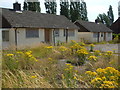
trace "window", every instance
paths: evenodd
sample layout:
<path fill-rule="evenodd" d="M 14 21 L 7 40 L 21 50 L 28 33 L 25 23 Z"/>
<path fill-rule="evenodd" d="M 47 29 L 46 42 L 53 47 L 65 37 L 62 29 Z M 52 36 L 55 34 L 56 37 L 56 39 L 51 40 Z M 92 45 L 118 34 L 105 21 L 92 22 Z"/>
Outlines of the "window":
<path fill-rule="evenodd" d="M 93 37 L 96 38 L 98 37 L 98 33 L 93 33 Z"/>
<path fill-rule="evenodd" d="M 26 38 L 38 38 L 39 36 L 39 30 L 35 29 L 27 29 L 26 32 Z"/>
<path fill-rule="evenodd" d="M 75 35 L 75 31 L 73 30 L 68 30 L 68 36 L 74 36 Z"/>
<path fill-rule="evenodd" d="M 55 36 L 58 37 L 59 37 L 59 30 L 55 30 L 54 33 Z"/>
<path fill-rule="evenodd" d="M 108 33 L 108 37 L 111 37 L 111 33 Z"/>
<path fill-rule="evenodd" d="M 2 37 L 3 41 L 9 41 L 9 31 L 2 31 Z"/>

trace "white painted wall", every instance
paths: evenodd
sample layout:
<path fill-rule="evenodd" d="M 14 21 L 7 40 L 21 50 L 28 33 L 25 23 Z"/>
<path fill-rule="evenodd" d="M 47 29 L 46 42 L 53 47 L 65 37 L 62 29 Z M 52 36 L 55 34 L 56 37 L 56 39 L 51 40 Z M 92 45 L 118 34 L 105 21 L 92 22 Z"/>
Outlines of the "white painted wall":
<path fill-rule="evenodd" d="M 39 29 L 39 37 L 37 38 L 26 38 L 26 29 L 24 28 L 21 28 L 17 29 L 17 42 L 18 46 L 17 44 L 18 48 L 23 48 L 31 46 L 35 46 L 39 44 L 43 41 L 44 41 L 44 29 Z"/>
<path fill-rule="evenodd" d="M 55 37 L 55 43 L 59 42 L 58 41 L 62 42 L 66 42 L 66 36 L 64 36 L 64 29 L 59 29 L 59 36 L 57 37 Z M 78 30 L 74 30 L 75 33 L 74 36 L 68 36 L 68 42 L 70 42 L 72 40 L 78 41 Z M 55 29 L 52 29 L 52 43 L 54 43 L 53 34 L 53 30 Z M 69 33 L 69 30 L 68 31 Z"/>
<path fill-rule="evenodd" d="M 97 42 L 98 40 L 97 36 L 96 38 L 94 37 L 93 36 L 93 32 L 78 32 L 78 41 L 92 42 Z M 106 33 L 106 41 L 108 41 L 112 40 L 112 34 L 111 32 L 109 37 L 108 38 L 108 33 Z M 102 33 L 99 33 L 99 39 L 100 43 L 102 41 L 104 41 L 104 33 L 103 33 L 103 37 L 101 37 L 101 35 Z"/>

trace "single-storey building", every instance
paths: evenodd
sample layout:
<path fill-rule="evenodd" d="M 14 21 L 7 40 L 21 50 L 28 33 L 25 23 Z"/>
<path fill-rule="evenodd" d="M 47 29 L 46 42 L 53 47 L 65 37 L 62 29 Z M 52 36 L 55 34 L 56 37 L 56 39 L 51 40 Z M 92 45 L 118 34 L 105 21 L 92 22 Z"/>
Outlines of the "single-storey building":
<path fill-rule="evenodd" d="M 108 41 L 112 40 L 112 30 L 111 30 L 104 25 L 99 23 L 90 22 L 86 21 L 78 20 L 79 21 L 75 21 L 75 23 L 73 24 L 75 24 L 79 27 L 78 34 L 78 40 L 80 41 L 82 41 L 91 42 L 89 43 L 94 42 Z"/>
<path fill-rule="evenodd" d="M 3 41 L 2 44 L 3 48 L 7 48 L 13 46 L 17 47 L 18 48 L 23 48 L 29 46 L 38 44 L 42 42 L 51 43 L 55 44 L 56 43 L 59 41 L 64 42 L 68 42 L 72 40 L 75 40 L 76 42 L 78 36 L 77 35 L 78 27 L 71 22 L 64 16 L 61 15 L 47 14 L 37 12 L 29 11 L 21 11 L 20 6 L 20 4 L 16 2 L 15 4 L 14 2 L 14 9 L 10 9 L 0 8 L 0 15 L 2 18 L 2 24 L 0 27 L 0 28 L 2 31 L 2 37 Z"/>
<path fill-rule="evenodd" d="M 113 30 L 113 33 L 118 34 L 120 34 L 120 16 L 110 27 L 111 30 Z"/>

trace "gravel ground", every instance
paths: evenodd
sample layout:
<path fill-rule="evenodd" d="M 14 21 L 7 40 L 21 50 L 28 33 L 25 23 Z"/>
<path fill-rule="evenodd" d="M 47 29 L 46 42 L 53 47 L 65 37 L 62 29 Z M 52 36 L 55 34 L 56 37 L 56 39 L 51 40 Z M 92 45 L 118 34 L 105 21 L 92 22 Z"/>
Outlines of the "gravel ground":
<path fill-rule="evenodd" d="M 94 50 L 109 51 L 112 51 L 116 53 L 120 53 L 120 44 L 97 44 L 99 45 L 95 45 Z M 90 48 L 88 47 L 87 47 L 88 49 Z"/>

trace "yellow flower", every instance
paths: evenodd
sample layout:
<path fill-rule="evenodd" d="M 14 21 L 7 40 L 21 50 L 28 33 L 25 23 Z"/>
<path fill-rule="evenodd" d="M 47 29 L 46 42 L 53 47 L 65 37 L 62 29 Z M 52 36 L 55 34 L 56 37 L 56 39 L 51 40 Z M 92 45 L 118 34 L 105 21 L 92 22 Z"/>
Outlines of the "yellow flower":
<path fill-rule="evenodd" d="M 37 78 L 37 76 L 31 76 L 31 78 Z"/>
<path fill-rule="evenodd" d="M 59 47 L 60 51 L 67 51 L 69 49 L 65 48 L 67 47 L 61 46 Z"/>
<path fill-rule="evenodd" d="M 45 48 L 50 49 L 54 48 L 52 47 L 54 46 L 48 46 Z"/>
<path fill-rule="evenodd" d="M 91 76 L 96 76 L 98 74 L 96 72 L 86 71 L 86 75 L 87 74 Z"/>
<path fill-rule="evenodd" d="M 77 54 L 79 55 L 83 54 L 81 55 L 87 55 L 88 54 L 87 50 L 83 49 L 81 49 L 77 51 Z"/>
<path fill-rule="evenodd" d="M 14 54 L 8 54 L 5 56 L 14 56 Z"/>
<path fill-rule="evenodd" d="M 77 77 L 74 76 L 73 79 L 77 80 Z"/>
<path fill-rule="evenodd" d="M 89 56 L 88 60 L 92 60 L 96 61 L 97 59 L 97 57 L 95 56 Z"/>
<path fill-rule="evenodd" d="M 95 45 L 94 44 L 90 44 L 91 47 L 95 47 Z"/>
<path fill-rule="evenodd" d="M 100 83 L 102 80 L 101 78 L 96 78 L 92 80 L 91 81 L 92 84 Z"/>
<path fill-rule="evenodd" d="M 102 80 L 106 80 L 106 79 L 105 75 L 103 78 L 102 76 Z"/>
<path fill-rule="evenodd" d="M 107 50 L 106 55 L 110 56 L 114 53 L 112 51 L 108 51 Z"/>

